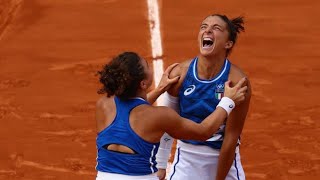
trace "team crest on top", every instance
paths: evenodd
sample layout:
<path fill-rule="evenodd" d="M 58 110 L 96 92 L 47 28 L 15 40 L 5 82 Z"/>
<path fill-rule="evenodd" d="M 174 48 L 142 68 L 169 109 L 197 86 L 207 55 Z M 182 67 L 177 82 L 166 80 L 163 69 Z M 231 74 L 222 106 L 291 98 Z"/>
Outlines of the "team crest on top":
<path fill-rule="evenodd" d="M 222 96 L 223 98 L 224 88 L 224 84 L 217 84 L 215 90 L 215 98 L 219 100 L 221 100 Z"/>

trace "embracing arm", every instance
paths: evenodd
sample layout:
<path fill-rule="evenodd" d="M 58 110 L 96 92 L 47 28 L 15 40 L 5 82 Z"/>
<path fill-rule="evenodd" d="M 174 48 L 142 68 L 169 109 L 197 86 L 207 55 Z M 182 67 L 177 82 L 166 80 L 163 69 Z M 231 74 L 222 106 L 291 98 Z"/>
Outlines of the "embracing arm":
<path fill-rule="evenodd" d="M 174 110 L 178 113 L 179 113 L 179 102 L 178 93 L 181 85 L 183 81 L 190 62 L 186 61 L 178 65 L 170 72 L 169 77 L 169 78 L 173 78 L 177 76 L 179 76 L 180 77 L 177 83 L 173 84 L 168 90 L 168 92 L 163 94 L 160 96 L 158 106 L 165 106 L 170 108 Z M 171 153 L 172 145 L 174 140 L 175 139 L 168 134 L 169 133 L 164 133 L 162 137 L 161 136 L 160 144 L 157 155 L 156 154 L 157 163 L 158 173 L 157 173 L 160 180 L 161 180 L 165 179 L 166 173 L 167 163 L 169 159 Z"/>
<path fill-rule="evenodd" d="M 160 144 L 157 155 L 156 154 L 157 164 L 158 162 L 157 167 L 159 170 L 160 171 L 164 171 L 163 174 L 164 175 L 159 176 L 160 179 L 164 179 L 165 174 L 165 170 L 167 167 L 167 163 L 170 157 L 172 146 L 174 140 L 175 139 L 168 134 L 169 133 L 164 133 L 162 137 L 161 136 Z M 158 105 L 168 107 L 179 113 L 179 101 L 178 97 L 171 96 L 170 94 L 166 92 L 159 98 L 162 100 L 160 100 Z"/>
<path fill-rule="evenodd" d="M 153 104 L 164 91 L 164 90 L 158 87 L 157 87 L 151 91 L 147 94 L 147 101 L 151 104 Z"/>
<path fill-rule="evenodd" d="M 169 89 L 173 84 L 177 83 L 180 77 L 181 76 L 175 75 L 177 76 L 171 76 L 171 71 L 179 64 L 177 63 L 170 65 L 165 71 L 162 76 L 158 86 L 153 90 L 147 94 L 147 101 L 151 104 L 152 104 L 156 101 L 158 97 Z M 170 73 L 170 78 L 169 76 Z"/>
<path fill-rule="evenodd" d="M 164 108 L 158 111 L 161 112 L 163 121 L 159 122 L 159 125 L 161 129 L 162 129 L 173 137 L 177 139 L 186 139 L 201 140 L 205 140 L 212 136 L 212 135 L 220 126 L 224 121 L 227 116 L 227 113 L 223 108 L 219 107 L 201 123 L 196 123 L 188 119 L 186 119 L 180 116 L 174 111 L 171 109 L 164 107 L 158 107 L 160 108 Z"/>
<path fill-rule="evenodd" d="M 160 180 L 164 180 L 166 176 L 166 172 L 167 164 L 171 151 L 173 140 L 172 136 L 178 139 L 190 139 L 205 140 L 212 136 L 213 132 L 217 130 L 227 116 L 227 112 L 219 106 L 216 111 L 209 116 L 206 121 L 201 124 L 196 123 L 188 119 L 183 118 L 176 113 L 176 112 L 169 108 L 165 109 L 163 113 L 166 117 L 160 118 L 165 121 L 161 122 L 162 129 L 163 127 L 166 133 L 162 136 L 160 146 L 157 155 L 156 154 L 158 172 L 157 174 Z M 211 120 L 213 122 L 206 122 Z M 163 106 L 159 108 L 164 108 Z"/>
<path fill-rule="evenodd" d="M 179 81 L 180 75 L 179 73 L 172 73 L 172 70 L 177 72 L 177 68 L 175 71 L 175 67 L 179 64 L 176 63 L 168 67 L 166 71 L 164 72 L 160 82 L 158 86 L 152 91 L 147 95 L 147 99 L 150 104 L 153 104 L 161 94 L 159 105 L 162 106 L 166 106 L 171 108 L 178 112 L 179 107 L 178 104 L 178 98 L 174 97 L 167 93 L 162 94 L 171 87 L 171 85 L 176 83 Z M 157 162 L 157 168 L 162 169 L 164 169 L 167 167 L 167 163 L 170 155 L 173 141 L 172 137 L 166 133 L 164 133 L 160 141 L 160 145 L 156 156 Z M 164 179 L 165 174 L 165 170 L 164 171 L 161 176 L 160 179 Z"/>
<path fill-rule="evenodd" d="M 227 121 L 225 132 L 225 134 L 222 147 L 220 151 L 218 166 L 217 175 L 216 180 L 224 180 L 226 177 L 234 160 L 235 156 L 235 149 L 237 145 L 238 139 L 242 131 L 247 114 L 249 107 L 250 100 L 251 96 L 251 88 L 250 83 L 251 82 L 247 81 L 248 90 L 245 96 L 245 99 L 243 103 L 242 103 L 233 110 L 229 117 Z"/>
<path fill-rule="evenodd" d="M 223 97 L 217 106 L 214 112 L 213 112 L 206 118 L 200 123 L 196 123 L 191 120 L 184 118 L 180 116 L 174 111 L 168 108 L 161 111 L 168 111 L 166 112 L 162 112 L 162 117 L 163 121 L 159 122 L 161 129 L 162 129 L 169 134 L 178 139 L 204 140 L 205 140 L 211 137 L 213 133 L 217 131 L 232 110 L 235 106 L 235 102 L 237 103 L 244 100 L 244 93 L 247 89 L 247 87 L 241 87 L 246 80 L 243 77 L 232 89 L 230 86 L 230 81 L 225 82 L 225 97 Z"/>

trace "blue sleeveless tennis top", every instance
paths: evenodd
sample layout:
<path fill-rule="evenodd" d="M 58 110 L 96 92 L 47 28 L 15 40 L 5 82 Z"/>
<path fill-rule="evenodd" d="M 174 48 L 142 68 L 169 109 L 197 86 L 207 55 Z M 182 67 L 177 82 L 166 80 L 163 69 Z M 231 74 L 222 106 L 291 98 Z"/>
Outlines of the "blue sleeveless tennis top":
<path fill-rule="evenodd" d="M 160 143 L 151 143 L 146 141 L 137 135 L 132 129 L 129 122 L 129 117 L 131 110 L 140 105 L 149 103 L 141 98 L 137 98 L 126 100 L 121 100 L 117 97 L 115 97 L 116 111 L 117 109 L 116 116 L 112 124 L 102 131 L 98 133 L 96 141 L 97 149 L 97 163 L 96 170 L 98 171 L 121 174 L 128 175 L 144 175 L 151 174 L 157 172 L 156 164 L 156 160 L 155 156 L 158 150 Z M 111 144 L 116 144 L 123 145 L 132 149 L 136 154 L 129 154 L 107 150 L 106 146 Z"/>
<path fill-rule="evenodd" d="M 197 67 L 198 57 L 192 60 L 181 88 L 179 92 L 180 114 L 182 117 L 187 118 L 197 123 L 200 123 L 213 112 L 223 96 L 224 90 L 224 84 L 228 79 L 231 63 L 226 59 L 222 68 L 218 74 L 213 79 L 207 80 L 203 80 L 198 77 Z M 221 149 L 222 144 L 224 136 L 225 125 L 224 123 L 214 135 L 206 141 L 186 140 L 182 140 L 183 142 L 192 144 L 197 145 L 206 145 L 215 149 Z"/>

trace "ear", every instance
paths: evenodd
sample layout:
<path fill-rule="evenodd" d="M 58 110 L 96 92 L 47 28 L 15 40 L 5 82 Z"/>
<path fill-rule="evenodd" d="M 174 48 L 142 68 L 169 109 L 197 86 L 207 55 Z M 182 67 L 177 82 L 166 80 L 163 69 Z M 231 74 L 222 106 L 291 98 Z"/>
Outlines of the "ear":
<path fill-rule="evenodd" d="M 148 82 L 147 84 L 146 80 L 142 80 L 140 83 L 140 88 L 144 90 L 148 89 Z"/>
<path fill-rule="evenodd" d="M 226 50 L 227 49 L 231 49 L 234 43 L 232 42 L 234 41 L 228 41 L 225 45 Z"/>

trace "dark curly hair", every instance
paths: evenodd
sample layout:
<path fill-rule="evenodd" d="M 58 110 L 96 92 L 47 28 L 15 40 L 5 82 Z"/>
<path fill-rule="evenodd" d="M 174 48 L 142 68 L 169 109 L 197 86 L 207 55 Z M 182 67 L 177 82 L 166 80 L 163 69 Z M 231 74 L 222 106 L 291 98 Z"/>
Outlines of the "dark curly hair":
<path fill-rule="evenodd" d="M 245 31 L 244 24 L 244 17 L 242 16 L 237 17 L 232 19 L 230 19 L 225 15 L 218 14 L 214 14 L 210 16 L 217 16 L 221 18 L 224 22 L 226 22 L 229 34 L 229 40 L 232 41 L 235 46 L 236 40 L 237 42 L 238 35 L 240 32 L 244 32 Z M 227 57 L 230 54 L 233 47 L 232 45 L 232 48 L 228 49 L 227 52 Z"/>
<path fill-rule="evenodd" d="M 107 93 L 108 97 L 115 95 L 121 99 L 127 99 L 136 96 L 140 83 L 146 76 L 144 69 L 141 63 L 141 59 L 137 53 L 131 52 L 125 52 L 112 59 L 112 61 L 105 65 L 101 71 L 98 71 L 99 79 L 103 86 L 102 88 L 98 90 L 98 93 L 101 94 Z"/>

